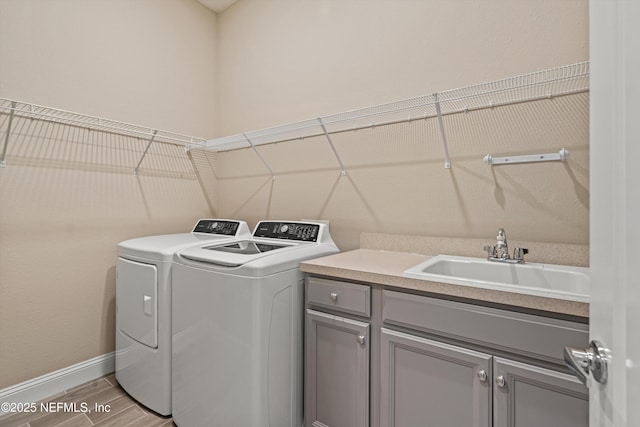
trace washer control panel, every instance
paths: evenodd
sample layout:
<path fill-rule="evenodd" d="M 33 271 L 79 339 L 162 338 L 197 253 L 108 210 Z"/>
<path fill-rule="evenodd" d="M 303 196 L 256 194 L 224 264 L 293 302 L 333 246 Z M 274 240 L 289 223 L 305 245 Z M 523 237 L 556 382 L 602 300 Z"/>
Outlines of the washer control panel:
<path fill-rule="evenodd" d="M 238 230 L 240 223 L 236 221 L 232 221 L 208 219 L 198 221 L 192 232 L 203 233 L 216 234 L 230 236 L 235 236 Z"/>
<path fill-rule="evenodd" d="M 254 232 L 253 236 L 261 238 L 273 238 L 287 240 L 296 240 L 301 241 L 316 242 L 319 236 L 320 225 L 311 223 L 283 222 L 263 222 L 265 221 L 259 223 Z"/>

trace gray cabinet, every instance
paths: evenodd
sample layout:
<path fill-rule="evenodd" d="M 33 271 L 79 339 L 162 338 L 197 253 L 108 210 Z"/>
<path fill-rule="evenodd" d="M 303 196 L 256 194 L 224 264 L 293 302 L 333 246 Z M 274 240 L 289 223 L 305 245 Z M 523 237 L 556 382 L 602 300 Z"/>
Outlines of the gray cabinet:
<path fill-rule="evenodd" d="M 371 307 L 370 286 L 312 277 L 308 277 L 306 283 L 306 301 L 308 309 L 306 313 L 305 360 L 305 427 L 369 427 L 370 415 L 370 328 L 370 319 Z"/>
<path fill-rule="evenodd" d="M 574 377 L 564 372 L 563 346 L 586 347 L 588 343 L 588 324 L 570 320 L 440 299 L 418 294 L 394 291 L 387 288 L 308 276 L 305 349 L 305 427 L 588 427 L 588 389 Z"/>
<path fill-rule="evenodd" d="M 416 426 L 453 427 L 488 427 L 492 426 L 491 415 L 491 355 L 383 328 L 381 332 L 381 363 L 382 367 L 381 380 L 381 427 L 412 427 Z"/>
<path fill-rule="evenodd" d="M 421 425 L 439 427 L 471 426 L 476 427 L 588 427 L 588 389 L 573 376 L 540 365 L 562 369 L 562 342 L 576 342 L 582 344 L 589 339 L 586 325 L 567 321 L 471 305 L 390 291 L 383 291 L 383 319 L 386 324 L 409 332 L 399 332 L 384 326 L 381 330 L 381 427 L 411 427 Z M 483 351 L 471 350 L 482 344 Z M 514 359 L 501 356 L 510 353 Z M 515 358 L 531 360 L 531 364 Z"/>
<path fill-rule="evenodd" d="M 544 426 L 585 427 L 589 425 L 588 390 L 574 376 L 506 359 L 496 357 L 493 362 L 495 379 L 494 386 L 494 427 L 537 427 Z"/>
<path fill-rule="evenodd" d="M 480 427 L 538 427 L 543 426 L 588 427 L 588 391 L 574 376 L 528 364 L 493 356 L 489 354 L 382 328 L 381 377 L 381 427 L 409 427 L 416 426 L 455 427 L 459 426 Z"/>
<path fill-rule="evenodd" d="M 307 309 L 306 322 L 305 403 L 305 427 L 369 427 L 369 325 L 363 322 Z"/>

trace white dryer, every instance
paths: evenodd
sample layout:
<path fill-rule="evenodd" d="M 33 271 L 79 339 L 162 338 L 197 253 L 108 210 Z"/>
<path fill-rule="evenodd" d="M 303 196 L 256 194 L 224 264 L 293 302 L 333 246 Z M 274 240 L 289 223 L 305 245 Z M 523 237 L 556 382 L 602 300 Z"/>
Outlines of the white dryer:
<path fill-rule="evenodd" d="M 180 427 L 220 426 L 229 427 L 301 427 L 303 420 L 303 306 L 304 278 L 298 267 L 301 261 L 338 252 L 325 224 L 288 221 L 262 221 L 256 226 L 252 238 L 225 244 L 206 244 L 181 250 L 176 254 L 172 280 L 181 284 L 173 289 L 173 362 L 172 372 L 173 420 Z"/>
<path fill-rule="evenodd" d="M 115 355 L 116 377 L 120 385 L 135 399 L 150 409 L 162 415 L 171 415 L 171 295 L 172 289 L 171 270 L 174 253 L 186 247 L 206 243 L 227 242 L 251 236 L 248 226 L 242 221 L 204 219 L 198 221 L 192 232 L 144 237 L 121 242 L 118 246 L 118 258 L 116 266 L 116 350 Z"/>

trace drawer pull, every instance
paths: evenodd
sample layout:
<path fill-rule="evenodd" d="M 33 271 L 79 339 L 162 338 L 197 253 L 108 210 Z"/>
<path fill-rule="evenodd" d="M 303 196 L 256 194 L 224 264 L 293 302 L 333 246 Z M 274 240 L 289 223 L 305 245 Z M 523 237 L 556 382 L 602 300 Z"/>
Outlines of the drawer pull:
<path fill-rule="evenodd" d="M 506 381 L 504 376 L 500 375 L 501 376 L 496 377 L 496 384 L 501 388 L 505 388 L 506 386 Z"/>
<path fill-rule="evenodd" d="M 365 341 L 365 337 L 364 335 L 360 335 L 357 337 L 357 341 L 360 345 L 364 345 Z"/>
<path fill-rule="evenodd" d="M 487 381 L 488 376 L 486 371 L 484 370 L 480 370 L 479 372 L 478 370 L 477 376 L 479 380 L 479 381 L 483 383 Z"/>
<path fill-rule="evenodd" d="M 338 297 L 338 293 L 336 292 L 332 292 L 330 295 L 330 297 L 333 302 L 337 302 Z"/>

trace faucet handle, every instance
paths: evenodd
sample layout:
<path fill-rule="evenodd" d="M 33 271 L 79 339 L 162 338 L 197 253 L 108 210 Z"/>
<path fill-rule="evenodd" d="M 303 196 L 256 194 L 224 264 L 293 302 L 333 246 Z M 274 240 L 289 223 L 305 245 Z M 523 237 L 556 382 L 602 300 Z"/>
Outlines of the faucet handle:
<path fill-rule="evenodd" d="M 496 255 L 496 246 L 489 245 L 485 245 L 483 249 L 487 252 L 487 256 L 488 258 L 497 256 Z"/>
<path fill-rule="evenodd" d="M 524 255 L 528 254 L 529 252 L 530 251 L 526 248 L 522 248 L 518 247 L 514 249 L 514 254 L 513 258 L 517 260 L 524 260 Z"/>

